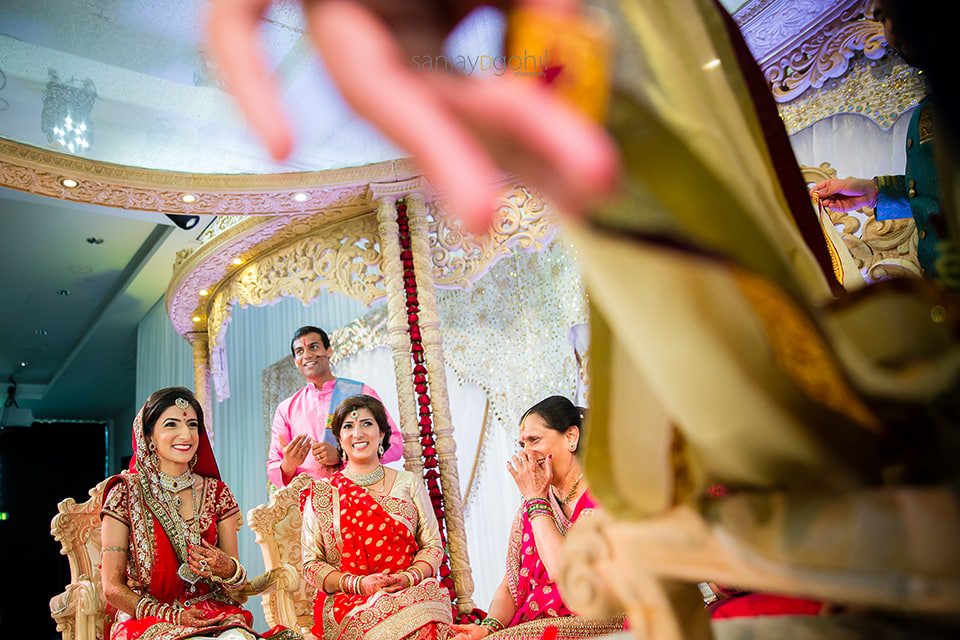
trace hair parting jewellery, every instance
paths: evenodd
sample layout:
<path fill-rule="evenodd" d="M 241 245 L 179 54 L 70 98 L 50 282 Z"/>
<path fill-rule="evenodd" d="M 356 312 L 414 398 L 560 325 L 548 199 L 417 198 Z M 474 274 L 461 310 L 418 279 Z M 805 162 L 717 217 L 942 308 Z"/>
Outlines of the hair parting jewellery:
<path fill-rule="evenodd" d="M 181 410 L 185 412 L 190 407 L 190 403 L 186 399 L 182 397 L 178 397 L 174 402 L 175 406 Z"/>

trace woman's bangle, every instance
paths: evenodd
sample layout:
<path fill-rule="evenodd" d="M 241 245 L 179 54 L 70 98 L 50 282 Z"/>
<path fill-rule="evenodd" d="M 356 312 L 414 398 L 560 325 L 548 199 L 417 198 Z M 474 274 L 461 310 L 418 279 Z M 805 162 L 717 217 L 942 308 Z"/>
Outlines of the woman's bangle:
<path fill-rule="evenodd" d="M 230 590 L 236 590 L 241 588 L 247 583 L 247 574 L 245 569 L 237 558 L 231 558 L 235 564 L 235 570 L 233 574 L 230 578 L 220 580 L 220 581 L 224 587 Z"/>
<path fill-rule="evenodd" d="M 338 582 L 338 589 L 345 594 L 350 595 L 362 595 L 361 582 L 364 576 L 360 576 L 343 572 Z"/>
<path fill-rule="evenodd" d="M 497 618 L 488 616 L 484 620 L 480 622 L 480 626 L 486 627 L 491 630 L 492 634 L 505 629 L 505 625 L 499 620 Z"/>
<path fill-rule="evenodd" d="M 137 619 L 141 619 L 145 617 L 145 612 L 144 610 L 147 604 L 154 600 L 148 596 L 142 596 L 137 602 L 135 608 L 134 617 Z"/>
<path fill-rule="evenodd" d="M 426 579 L 425 573 L 420 568 L 415 565 L 411 565 L 411 566 L 408 570 L 412 572 L 416 575 L 417 579 L 416 583 L 418 584 Z"/>
<path fill-rule="evenodd" d="M 549 501 L 545 498 L 539 497 L 535 497 L 524 500 L 524 507 L 529 520 L 542 515 L 549 515 L 552 517 L 553 511 Z"/>

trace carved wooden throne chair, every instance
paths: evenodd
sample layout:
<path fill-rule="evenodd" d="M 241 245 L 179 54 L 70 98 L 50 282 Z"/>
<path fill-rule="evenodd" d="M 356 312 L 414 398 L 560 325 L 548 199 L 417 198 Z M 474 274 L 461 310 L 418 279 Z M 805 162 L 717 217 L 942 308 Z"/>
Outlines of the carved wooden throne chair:
<path fill-rule="evenodd" d="M 302 633 L 305 638 L 314 638 L 309 631 L 313 624 L 313 609 L 312 604 L 316 590 L 300 576 L 301 558 L 301 515 L 299 509 L 299 492 L 310 483 L 310 477 L 304 473 L 294 478 L 287 486 L 275 491 L 266 505 L 255 507 L 248 512 L 248 521 L 263 554 L 265 567 L 268 572 L 280 567 L 295 567 L 296 576 L 289 582 L 291 589 L 277 590 L 262 597 L 261 602 L 268 625 L 282 625 Z"/>
<path fill-rule="evenodd" d="M 89 491 L 90 499 L 78 504 L 72 497 L 58 503 L 58 513 L 51 522 L 51 534 L 62 546 L 61 553 L 67 556 L 70 568 L 71 581 L 62 593 L 52 598 L 50 602 L 51 614 L 64 640 L 97 640 L 103 638 L 106 601 L 103 594 L 99 567 L 101 546 L 100 535 L 100 513 L 106 479 Z M 250 596 L 268 594 L 296 589 L 299 585 L 299 573 L 291 566 L 277 566 L 252 580 L 241 594 L 242 601 Z"/>

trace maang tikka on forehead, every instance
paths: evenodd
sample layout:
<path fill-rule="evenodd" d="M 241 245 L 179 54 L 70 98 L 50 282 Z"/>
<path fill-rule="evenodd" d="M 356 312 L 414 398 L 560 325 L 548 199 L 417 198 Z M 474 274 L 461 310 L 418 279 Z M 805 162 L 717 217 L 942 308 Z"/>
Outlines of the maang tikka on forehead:
<path fill-rule="evenodd" d="M 355 420 L 359 418 L 358 417 L 359 415 L 357 410 L 353 410 L 350 414 L 350 417 Z"/>
<path fill-rule="evenodd" d="M 180 397 L 175 400 L 175 406 L 179 408 L 180 410 L 185 411 L 189 408 L 190 404 L 185 398 Z"/>

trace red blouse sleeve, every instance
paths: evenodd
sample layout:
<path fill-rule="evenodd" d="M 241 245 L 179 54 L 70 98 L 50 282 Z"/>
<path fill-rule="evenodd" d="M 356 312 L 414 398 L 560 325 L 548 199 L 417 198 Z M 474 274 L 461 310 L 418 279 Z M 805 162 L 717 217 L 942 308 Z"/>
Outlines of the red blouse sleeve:
<path fill-rule="evenodd" d="M 129 526 L 129 515 L 127 495 L 128 490 L 125 483 L 121 481 L 116 483 L 109 490 L 104 500 L 101 510 L 101 521 L 104 516 L 109 516 Z"/>
<path fill-rule="evenodd" d="M 217 489 L 216 520 L 218 523 L 228 518 L 236 515 L 240 510 L 237 502 L 233 494 L 226 484 L 219 480 Z"/>

